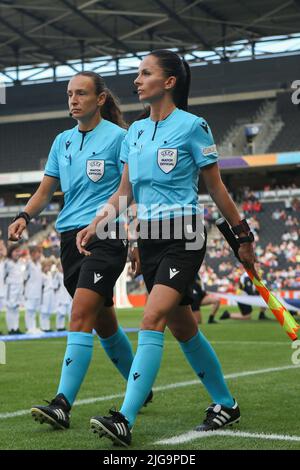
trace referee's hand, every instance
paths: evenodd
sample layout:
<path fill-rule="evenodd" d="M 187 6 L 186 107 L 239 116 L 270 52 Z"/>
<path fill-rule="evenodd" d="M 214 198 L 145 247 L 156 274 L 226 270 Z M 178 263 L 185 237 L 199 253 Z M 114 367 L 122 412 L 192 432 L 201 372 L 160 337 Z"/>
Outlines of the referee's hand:
<path fill-rule="evenodd" d="M 20 217 L 14 222 L 9 225 L 8 230 L 8 240 L 11 241 L 19 241 L 22 237 L 22 233 L 26 227 L 26 222 L 24 218 Z"/>
<path fill-rule="evenodd" d="M 256 272 L 255 265 L 257 261 L 257 259 L 255 255 L 254 248 L 252 243 L 243 243 L 240 247 L 238 253 L 241 261 L 245 268 L 250 270 L 254 273 Z"/>
<path fill-rule="evenodd" d="M 131 263 L 131 268 L 133 272 L 135 277 L 136 277 L 141 274 L 141 266 L 139 252 L 138 247 L 133 247 L 130 251 L 129 256 Z"/>
<path fill-rule="evenodd" d="M 76 240 L 76 245 L 78 250 L 80 254 L 84 254 L 86 256 L 90 256 L 92 252 L 90 252 L 84 248 L 89 242 L 96 234 L 96 228 L 94 225 L 90 224 L 90 225 L 84 228 L 84 229 L 77 233 Z"/>

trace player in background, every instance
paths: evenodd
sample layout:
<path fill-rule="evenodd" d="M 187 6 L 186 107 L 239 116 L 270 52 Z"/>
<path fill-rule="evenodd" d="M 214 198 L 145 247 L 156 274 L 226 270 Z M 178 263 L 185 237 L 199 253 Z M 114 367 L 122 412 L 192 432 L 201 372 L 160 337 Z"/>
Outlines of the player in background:
<path fill-rule="evenodd" d="M 0 316 L 4 311 L 5 307 L 6 293 L 6 284 L 4 281 L 4 271 L 5 261 L 7 254 L 7 248 L 6 248 L 4 240 L 0 239 Z M 2 332 L 0 332 L 1 336 Z"/>
<path fill-rule="evenodd" d="M 24 280 L 24 275 L 25 265 L 20 259 L 20 248 L 16 245 L 11 245 L 8 249 L 7 258 L 4 265 L 4 278 L 6 285 L 6 320 L 8 332 L 9 335 L 22 334 L 19 327 L 20 312 L 18 311 L 23 300 Z"/>
<path fill-rule="evenodd" d="M 69 319 L 71 308 L 71 302 L 72 300 L 69 294 L 64 285 L 63 280 L 63 271 L 62 266 L 60 261 L 58 261 L 57 266 L 57 270 L 54 274 L 55 298 L 55 302 L 56 308 L 55 306 L 56 318 L 56 331 L 66 331 L 66 323 Z"/>
<path fill-rule="evenodd" d="M 42 288 L 42 270 L 41 263 L 42 249 L 37 246 L 30 246 L 29 248 L 30 260 L 27 262 L 24 274 L 24 280 L 25 286 L 24 290 L 25 312 L 25 321 L 26 329 L 28 334 L 34 334 L 41 333 L 41 329 L 37 325 L 36 319 L 38 313 L 41 314 Z"/>
<path fill-rule="evenodd" d="M 224 311 L 220 318 L 220 320 L 232 319 L 237 320 L 250 320 L 253 310 L 252 306 L 238 301 L 238 306 L 240 310 L 240 313 L 231 313 L 227 310 Z M 250 296 L 258 295 L 256 290 L 251 280 L 245 271 L 241 276 L 239 282 L 241 290 L 246 294 Z M 265 313 L 267 309 L 266 307 L 260 307 L 258 319 L 261 320 L 270 320 Z"/>
<path fill-rule="evenodd" d="M 220 300 L 215 296 L 206 292 L 204 288 L 203 282 L 198 273 L 197 274 L 194 283 L 192 287 L 193 303 L 191 304 L 191 308 L 196 319 L 198 324 L 202 324 L 202 317 L 200 309 L 201 306 L 205 306 L 212 305 L 211 311 L 208 320 L 208 324 L 215 324 L 219 323 L 214 319 L 219 309 L 220 305 Z"/>
<path fill-rule="evenodd" d="M 41 303 L 40 324 L 42 331 L 47 332 L 51 332 L 51 324 L 50 322 L 51 318 L 51 314 L 55 313 L 55 296 L 54 289 L 55 285 L 52 270 L 52 266 L 53 264 L 51 258 L 45 258 L 42 263 L 42 299 Z"/>

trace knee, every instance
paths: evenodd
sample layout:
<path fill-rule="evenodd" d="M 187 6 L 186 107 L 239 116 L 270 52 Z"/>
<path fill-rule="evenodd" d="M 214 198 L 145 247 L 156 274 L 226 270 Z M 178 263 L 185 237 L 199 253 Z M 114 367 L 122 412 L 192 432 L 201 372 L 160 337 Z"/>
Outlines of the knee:
<path fill-rule="evenodd" d="M 142 329 L 145 330 L 150 330 L 154 331 L 158 330 L 158 326 L 159 322 L 158 323 L 157 319 L 151 316 L 146 316 L 143 318 L 142 325 Z"/>
<path fill-rule="evenodd" d="M 175 339 L 179 342 L 185 342 L 192 338 L 198 331 L 197 323 L 194 324 L 196 325 L 185 326 L 183 325 L 179 327 L 180 326 L 175 326 L 169 327 L 171 332 Z"/>
<path fill-rule="evenodd" d="M 165 329 L 166 321 L 166 316 L 163 311 L 155 310 L 150 312 L 146 311 L 145 310 L 144 314 L 141 327 L 143 330 L 162 331 Z"/>
<path fill-rule="evenodd" d="M 176 319 L 172 319 L 172 321 L 168 321 L 168 326 L 172 334 L 178 342 L 184 342 L 188 340 L 195 335 L 198 331 L 198 326 L 197 321 L 193 313 L 190 317 L 182 317 L 182 319 L 179 315 Z"/>
<path fill-rule="evenodd" d="M 91 329 L 90 327 L 91 321 L 91 314 L 89 313 L 84 309 L 79 306 L 74 305 L 72 309 L 70 323 L 70 331 L 73 331 L 78 332 L 86 330 L 86 329 L 88 325 L 88 329 Z"/>

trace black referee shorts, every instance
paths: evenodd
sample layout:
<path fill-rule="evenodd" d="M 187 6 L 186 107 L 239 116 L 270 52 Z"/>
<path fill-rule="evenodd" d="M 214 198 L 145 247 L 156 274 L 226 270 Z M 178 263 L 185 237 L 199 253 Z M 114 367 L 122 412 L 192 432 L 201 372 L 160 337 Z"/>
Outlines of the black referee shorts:
<path fill-rule="evenodd" d="M 205 239 L 203 247 L 197 250 L 187 250 L 186 239 L 171 239 L 167 240 L 161 239 L 149 240 L 139 239 L 138 242 L 141 264 L 141 269 L 148 292 L 150 293 L 155 284 L 161 284 L 173 288 L 184 295 L 180 305 L 191 305 L 193 302 L 193 295 L 192 290 L 195 277 L 199 270 L 204 258 L 206 249 L 206 230 L 205 232 Z"/>
<path fill-rule="evenodd" d="M 64 277 L 64 284 L 71 297 L 73 297 L 77 288 L 85 288 L 96 292 L 105 298 L 105 306 L 109 307 L 113 305 L 113 290 L 116 282 L 123 270 L 126 263 L 128 246 L 127 240 L 117 239 L 108 239 L 104 240 L 94 239 L 86 246 L 87 250 L 91 252 L 91 256 L 85 256 L 79 252 L 76 246 L 76 235 L 82 228 L 61 233 L 61 260 Z"/>
<path fill-rule="evenodd" d="M 237 304 L 239 308 L 242 315 L 245 316 L 246 316 L 252 313 L 252 309 L 253 310 L 251 305 L 249 305 L 238 302 Z"/>

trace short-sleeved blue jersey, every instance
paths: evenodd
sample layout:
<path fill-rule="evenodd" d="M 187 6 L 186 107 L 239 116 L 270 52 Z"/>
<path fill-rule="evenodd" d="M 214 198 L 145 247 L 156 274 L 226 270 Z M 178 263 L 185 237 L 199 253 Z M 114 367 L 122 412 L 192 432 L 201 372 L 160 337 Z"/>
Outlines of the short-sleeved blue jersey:
<path fill-rule="evenodd" d="M 133 123 L 129 129 L 123 142 L 120 157 L 122 162 L 128 163 L 130 180 L 132 184 L 134 197 L 138 205 L 138 219 L 152 219 L 167 218 L 182 215 L 182 207 L 185 215 L 200 213 L 197 204 L 198 198 L 197 194 L 198 188 L 199 170 L 203 167 L 216 162 L 218 158 L 217 150 L 210 129 L 205 120 L 192 114 L 176 108 L 169 116 L 162 121 L 154 122 L 150 117 Z"/>
<path fill-rule="evenodd" d="M 122 143 L 126 134 L 125 130 L 107 120 L 102 119 L 93 130 L 86 132 L 79 131 L 77 126 L 58 135 L 54 141 L 45 168 L 45 175 L 59 178 L 64 197 L 64 206 L 59 215 L 56 224 L 57 231 L 61 232 L 88 225 L 96 215 L 98 209 L 102 207 L 113 193 L 117 190 L 121 179 L 122 167 L 119 157 Z"/>

